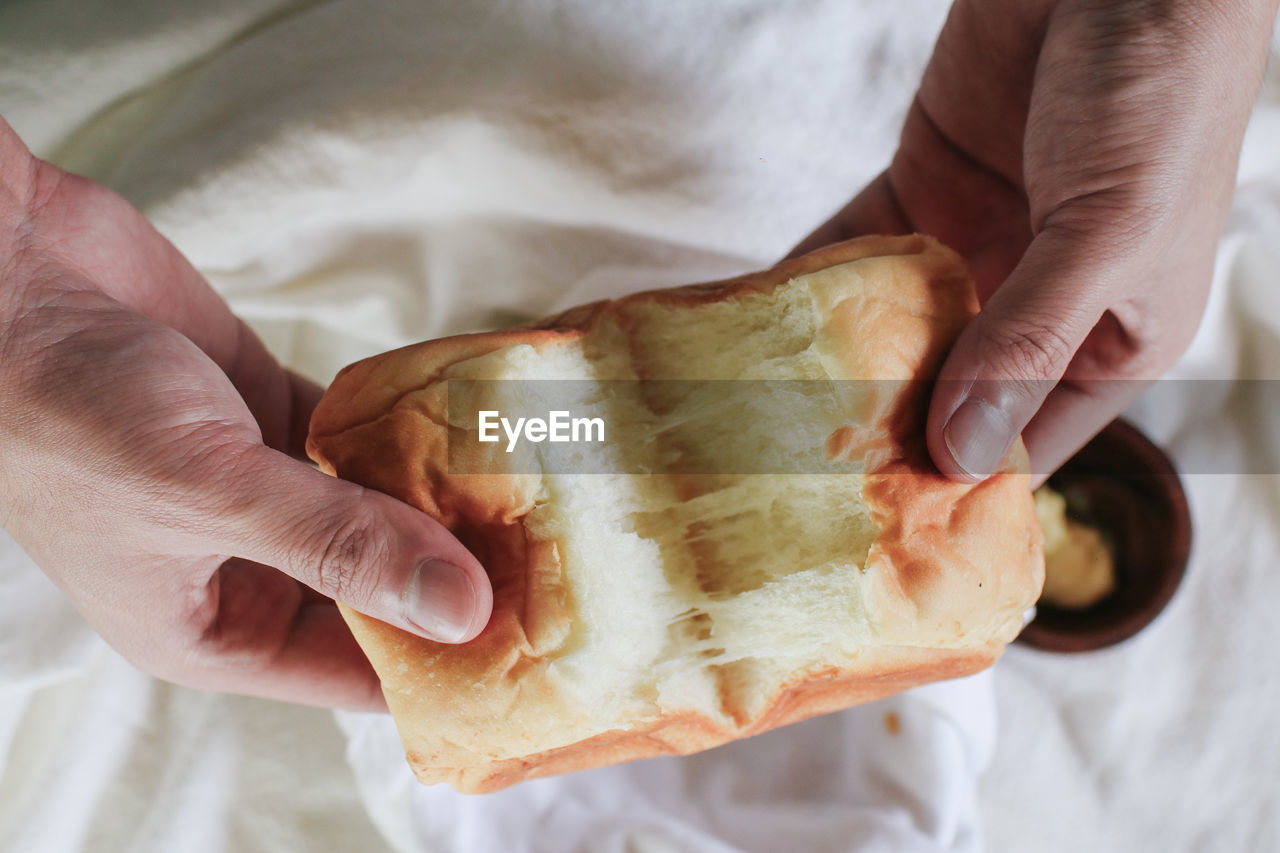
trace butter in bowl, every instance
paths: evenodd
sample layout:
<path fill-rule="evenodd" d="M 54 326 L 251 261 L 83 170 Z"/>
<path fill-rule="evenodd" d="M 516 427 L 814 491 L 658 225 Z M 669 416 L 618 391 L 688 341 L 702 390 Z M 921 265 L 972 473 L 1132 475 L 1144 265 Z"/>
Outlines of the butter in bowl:
<path fill-rule="evenodd" d="M 1187 502 L 1176 469 L 1164 452 L 1132 425 L 1119 419 L 1108 426 L 1057 471 L 1036 494 L 1037 511 L 1045 532 L 1046 582 L 1034 616 L 1018 638 L 1018 643 L 1053 652 L 1083 652 L 1109 647 L 1130 638 L 1150 624 L 1171 601 L 1185 572 L 1191 541 L 1191 522 Z"/>

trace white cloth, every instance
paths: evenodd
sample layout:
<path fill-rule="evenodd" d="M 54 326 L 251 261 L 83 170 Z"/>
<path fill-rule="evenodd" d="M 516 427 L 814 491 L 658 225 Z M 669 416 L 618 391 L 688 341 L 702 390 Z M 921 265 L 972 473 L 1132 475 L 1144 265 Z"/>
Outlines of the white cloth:
<path fill-rule="evenodd" d="M 989 764 L 995 736 L 995 712 L 989 672 L 971 678 L 929 685 L 913 692 L 687 757 L 666 757 L 528 782 L 488 796 L 459 795 L 446 786 L 418 786 L 404 763 L 397 735 L 384 716 L 340 714 L 351 740 L 348 755 L 363 784 L 370 813 L 399 850 L 618 853 L 735 853 L 739 851 L 813 850 L 923 853 L 982 850 L 976 803 L 978 773 Z"/>
<path fill-rule="evenodd" d="M 614 293 L 723 276 L 770 263 L 882 168 L 946 6 L 942 0 L 621 4 L 586 0 L 416 4 L 373 2 L 84 3 L 48 0 L 0 5 L 0 111 L 38 153 L 112 186 L 141 208 L 198 265 L 284 361 L 323 381 L 348 361 L 411 340 L 494 326 Z M 363 715 L 329 713 L 176 688 L 138 675 L 101 643 L 10 541 L 0 538 L 0 845 L 22 851 L 379 849 L 484 851 L 979 850 L 985 833 L 991 850 L 1263 849 L 1280 844 L 1280 819 L 1269 798 L 1280 750 L 1267 723 L 1280 701 L 1280 678 L 1264 653 L 1280 637 L 1264 606 L 1280 594 L 1277 478 L 1189 477 L 1198 538 L 1188 582 L 1166 616 L 1132 643 L 1092 656 L 1056 657 L 1014 648 L 992 675 L 936 686 L 687 759 L 660 759 L 523 785 L 472 799 L 412 782 L 388 719 Z M 1270 375 L 1280 370 L 1280 300 L 1270 285 L 1280 243 L 1280 89 L 1273 78 L 1251 128 L 1238 198 L 1206 323 L 1180 371 L 1198 376 Z M 1181 455 L 1223 445 L 1275 458 L 1280 413 L 1247 412 L 1237 400 L 1217 400 L 1144 425 Z"/>

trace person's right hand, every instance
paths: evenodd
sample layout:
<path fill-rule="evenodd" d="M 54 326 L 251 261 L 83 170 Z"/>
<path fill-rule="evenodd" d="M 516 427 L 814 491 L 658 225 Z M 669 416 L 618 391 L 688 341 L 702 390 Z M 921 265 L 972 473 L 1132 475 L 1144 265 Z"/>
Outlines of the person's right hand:
<path fill-rule="evenodd" d="M 1026 444 L 1037 482 L 1053 472 L 1179 358 L 1192 340 L 1208 297 L 1219 238 L 1234 191 L 1237 159 L 1267 55 L 1278 0 L 956 0 L 934 48 L 889 167 L 840 212 L 801 243 L 793 255 L 860 234 L 925 232 L 939 238 L 969 261 L 982 307 L 952 346 L 934 384 L 926 433 L 932 458 L 944 475 L 968 483 L 993 473 L 1019 434 Z"/>
<path fill-rule="evenodd" d="M 101 635 L 135 665 L 162 678 L 198 687 L 350 708 L 385 708 L 376 676 L 342 620 L 333 599 L 415 634 L 447 642 L 465 642 L 479 633 L 489 618 L 493 594 L 484 568 L 442 526 L 400 500 L 325 476 L 299 458 L 318 387 L 280 366 L 174 247 L 120 196 L 33 157 L 0 118 L 0 526 L 9 531 Z"/>

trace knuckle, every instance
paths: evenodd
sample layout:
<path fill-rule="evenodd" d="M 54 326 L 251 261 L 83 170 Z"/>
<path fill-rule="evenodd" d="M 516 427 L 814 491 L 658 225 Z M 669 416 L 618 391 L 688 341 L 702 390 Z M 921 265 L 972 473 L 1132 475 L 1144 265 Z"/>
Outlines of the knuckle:
<path fill-rule="evenodd" d="M 135 665 L 161 678 L 194 686 L 216 686 L 254 681 L 268 674 L 288 644 L 300 601 L 296 582 L 266 567 L 233 558 L 225 561 L 208 581 L 194 583 L 185 597 L 187 603 L 173 608 L 172 617 L 162 632 L 153 634 Z M 279 579 L 278 583 L 262 583 L 267 578 Z"/>
<path fill-rule="evenodd" d="M 1032 213 L 1035 234 L 1077 245 L 1100 257 L 1120 259 L 1132 255 L 1167 222 L 1178 198 L 1176 188 L 1142 152 L 1134 151 L 1131 140 L 1120 140 L 1108 147 L 1105 155 L 1109 162 L 1126 164 L 1089 169 L 1087 174 L 1076 175 L 1056 194 L 1050 191 L 1042 193 Z"/>
<path fill-rule="evenodd" d="M 315 568 L 318 589 L 342 602 L 355 605 L 371 598 L 382 567 L 391 556 L 391 546 L 383 529 L 367 510 L 356 508 L 349 512 L 335 525 L 324 530 L 319 560 Z"/>
<path fill-rule="evenodd" d="M 1070 361 L 1076 348 L 1062 332 L 1046 322 L 1015 328 L 986 329 L 983 335 L 984 351 L 1000 373 L 1012 379 L 1033 380 L 1048 380 L 1057 379 Z"/>

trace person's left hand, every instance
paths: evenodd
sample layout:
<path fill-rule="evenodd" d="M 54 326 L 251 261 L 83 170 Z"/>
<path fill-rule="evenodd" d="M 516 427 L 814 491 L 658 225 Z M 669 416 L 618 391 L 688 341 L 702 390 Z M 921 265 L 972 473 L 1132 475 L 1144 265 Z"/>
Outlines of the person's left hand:
<path fill-rule="evenodd" d="M 324 705 L 369 709 L 385 708 L 378 679 L 344 622 L 334 600 L 422 637 L 455 644 L 481 632 L 491 612 L 491 586 L 482 566 L 441 524 L 405 502 L 325 475 L 302 460 L 308 421 L 321 389 L 280 365 L 173 246 L 118 194 L 32 156 L 0 118 L 0 522 L 108 643 L 138 667 L 156 676 L 191 686 Z"/>

